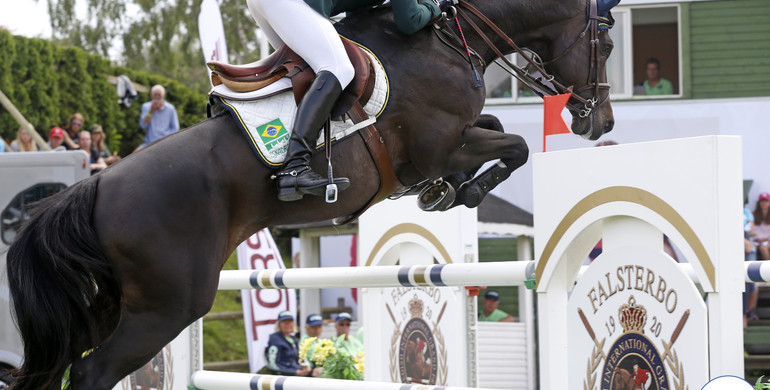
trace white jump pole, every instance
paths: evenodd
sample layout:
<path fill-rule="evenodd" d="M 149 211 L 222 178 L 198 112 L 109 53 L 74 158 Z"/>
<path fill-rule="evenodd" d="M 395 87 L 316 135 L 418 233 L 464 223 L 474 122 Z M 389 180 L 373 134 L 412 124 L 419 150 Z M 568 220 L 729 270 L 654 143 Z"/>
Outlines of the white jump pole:
<path fill-rule="evenodd" d="M 356 381 L 320 378 L 306 377 L 294 377 L 210 371 L 201 370 L 193 373 L 191 380 L 194 387 L 201 390 L 245 390 L 264 389 L 287 390 L 359 390 L 363 389 L 370 390 L 485 390 L 478 388 L 459 387 L 451 386 L 437 386 L 417 384 L 408 384 L 365 381 Z"/>
<path fill-rule="evenodd" d="M 534 279 L 535 261 L 510 261 L 502 262 L 421 265 L 411 266 L 343 267 L 251 271 L 220 271 L 219 290 L 298 288 L 337 288 L 341 287 L 370 288 L 390 287 L 459 286 L 523 286 L 525 281 Z M 745 282 L 770 282 L 770 261 L 745 261 Z M 696 277 L 691 265 L 687 263 L 679 263 L 679 268 L 697 282 Z M 579 276 L 587 269 L 585 265 L 580 271 Z"/>
<path fill-rule="evenodd" d="M 377 287 L 466 286 L 506 286 L 523 285 L 525 281 L 534 279 L 535 264 L 531 261 L 512 261 L 504 262 L 420 265 L 412 266 L 341 267 L 248 271 L 224 271 L 220 273 L 219 290 L 301 288 Z"/>

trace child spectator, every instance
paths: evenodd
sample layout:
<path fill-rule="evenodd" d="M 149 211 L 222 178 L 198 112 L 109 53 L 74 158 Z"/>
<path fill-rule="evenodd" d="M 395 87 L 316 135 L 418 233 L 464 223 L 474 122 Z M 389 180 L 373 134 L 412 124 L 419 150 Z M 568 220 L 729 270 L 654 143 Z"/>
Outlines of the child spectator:
<path fill-rule="evenodd" d="M 31 136 L 23 126 L 19 126 L 16 139 L 11 143 L 10 147 L 11 151 L 17 152 L 21 152 L 38 151 L 38 148 Z"/>
<path fill-rule="evenodd" d="M 49 140 L 47 143 L 51 150 L 52 151 L 67 151 L 66 146 L 62 143 L 64 143 L 64 130 L 59 127 L 53 127 L 50 131 L 49 136 Z"/>
<path fill-rule="evenodd" d="M 759 195 L 759 199 L 756 206 L 753 214 L 754 220 L 754 241 L 758 247 L 759 260 L 770 260 L 770 193 L 764 192 Z"/>

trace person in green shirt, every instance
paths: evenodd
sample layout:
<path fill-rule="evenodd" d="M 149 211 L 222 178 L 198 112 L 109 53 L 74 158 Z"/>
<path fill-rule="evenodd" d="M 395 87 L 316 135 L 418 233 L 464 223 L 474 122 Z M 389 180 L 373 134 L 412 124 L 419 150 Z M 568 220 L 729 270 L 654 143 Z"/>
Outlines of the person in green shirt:
<path fill-rule="evenodd" d="M 332 339 L 338 352 L 342 352 L 351 357 L 356 356 L 359 352 L 363 350 L 363 345 L 357 337 L 351 336 L 349 335 L 352 319 L 349 313 L 344 312 L 338 314 L 335 320 L 335 328 L 337 332 L 337 336 Z"/>
<path fill-rule="evenodd" d="M 646 68 L 647 80 L 644 81 L 643 86 L 644 86 L 646 95 L 670 95 L 674 94 L 672 84 L 667 80 L 660 77 L 660 61 L 654 57 L 649 59 L 646 64 Z"/>
<path fill-rule="evenodd" d="M 490 290 L 485 293 L 483 303 L 483 312 L 479 314 L 479 321 L 490 322 L 513 322 L 515 321 L 514 317 L 497 308 L 499 303 L 499 292 L 492 290 Z"/>
<path fill-rule="evenodd" d="M 352 80 L 355 73 L 341 40 L 329 19 L 333 15 L 365 9 L 381 4 L 385 0 L 247 0 L 249 10 L 273 47 L 278 48 L 285 44 L 304 59 L 317 75 L 298 106 L 284 164 L 275 176 L 279 200 L 292 201 L 302 199 L 304 195 L 323 196 L 328 180 L 310 169 L 309 162 L 319 134 L 340 94 Z M 442 14 L 442 9 L 451 7 L 458 0 L 391 0 L 395 24 L 402 34 L 410 35 L 420 30 Z M 350 187 L 348 178 L 340 177 L 333 180 L 340 191 Z"/>

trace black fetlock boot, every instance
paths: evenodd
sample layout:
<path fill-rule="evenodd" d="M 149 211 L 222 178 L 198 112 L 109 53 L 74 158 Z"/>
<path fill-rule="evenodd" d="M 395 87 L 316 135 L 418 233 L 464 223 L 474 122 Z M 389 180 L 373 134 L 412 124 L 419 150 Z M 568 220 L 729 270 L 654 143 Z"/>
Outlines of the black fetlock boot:
<path fill-rule="evenodd" d="M 289 141 L 286 159 L 282 168 L 276 175 L 279 201 L 292 201 L 301 199 L 305 194 L 323 196 L 328 180 L 311 170 L 309 162 L 319 134 L 342 90 L 340 83 L 332 73 L 325 71 L 321 71 L 317 75 L 299 105 L 295 118 L 293 132 Z M 349 180 L 345 178 L 335 178 L 334 183 L 338 185 L 338 190 L 343 190 L 349 186 Z"/>

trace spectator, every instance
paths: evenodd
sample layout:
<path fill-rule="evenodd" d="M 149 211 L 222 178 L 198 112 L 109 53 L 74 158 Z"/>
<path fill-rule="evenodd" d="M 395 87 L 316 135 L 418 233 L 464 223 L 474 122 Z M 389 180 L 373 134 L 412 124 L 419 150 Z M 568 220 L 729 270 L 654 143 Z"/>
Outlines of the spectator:
<path fill-rule="evenodd" d="M 59 127 L 53 127 L 49 133 L 49 140 L 47 143 L 51 150 L 52 151 L 67 151 L 66 147 L 64 144 L 64 130 Z"/>
<path fill-rule="evenodd" d="M 336 349 L 346 354 L 351 357 L 356 356 L 359 352 L 363 350 L 363 346 L 357 337 L 351 337 L 349 334 L 352 321 L 352 317 L 348 312 L 343 312 L 338 314 L 335 320 L 335 327 L 337 336 L 333 339 Z"/>
<path fill-rule="evenodd" d="M 119 160 L 120 160 L 120 156 L 112 155 L 108 149 L 105 145 L 105 135 L 102 127 L 98 124 L 94 124 L 90 129 L 93 147 L 97 152 L 100 157 L 104 159 L 104 160 L 107 165 L 111 165 Z"/>
<path fill-rule="evenodd" d="M 745 261 L 753 261 L 757 259 L 757 255 L 756 246 L 753 237 L 755 235 L 754 228 L 754 217 L 748 208 L 744 207 L 744 239 Z M 758 301 L 758 291 L 755 283 L 746 283 L 743 295 L 743 323 L 745 328 L 748 324 L 748 320 L 758 320 L 759 318 L 755 311 Z"/>
<path fill-rule="evenodd" d="M 20 126 L 17 131 L 17 136 L 15 140 L 10 144 L 11 151 L 17 152 L 21 152 L 38 151 L 38 148 L 31 136 L 26 129 L 22 126 Z"/>
<path fill-rule="evenodd" d="M 323 328 L 323 320 L 321 315 L 315 313 L 308 316 L 305 323 L 305 335 L 303 335 L 300 341 L 300 346 L 306 339 L 315 337 L 317 339 L 311 343 L 308 348 L 307 356 L 312 356 L 316 345 L 320 340 L 320 338 Z M 312 361 L 311 363 L 310 361 L 311 367 L 316 368 Z M 314 373 L 313 377 L 319 375 Z M 320 367 L 317 369 L 322 370 Z"/>
<path fill-rule="evenodd" d="M 76 112 L 71 115 L 67 123 L 64 128 L 66 130 L 64 133 L 64 144 L 68 150 L 75 150 L 79 149 L 78 142 L 78 134 L 82 129 L 84 125 L 84 117 L 82 113 Z"/>
<path fill-rule="evenodd" d="M 646 95 L 670 95 L 674 94 L 672 84 L 667 80 L 660 77 L 660 63 L 658 59 L 654 58 L 649 58 L 646 64 L 646 70 L 647 80 L 644 81 L 643 86 L 644 86 Z"/>
<path fill-rule="evenodd" d="M 97 151 L 93 148 L 91 138 L 90 132 L 86 131 L 81 131 L 78 135 L 78 142 L 80 149 L 88 154 L 90 162 L 91 175 L 96 173 L 107 167 L 107 165 L 104 160 L 104 159 L 99 156 Z"/>
<path fill-rule="evenodd" d="M 313 337 L 320 337 L 322 332 L 323 326 L 323 321 L 322 317 L 318 314 L 312 314 L 307 317 L 305 325 L 306 334 L 304 335 L 302 339 Z"/>
<path fill-rule="evenodd" d="M 490 290 L 485 293 L 483 303 L 483 312 L 479 316 L 479 321 L 490 322 L 513 322 L 515 321 L 514 317 L 498 309 L 499 301 L 499 292 L 492 290 Z"/>
<path fill-rule="evenodd" d="M 320 369 L 314 370 L 306 365 L 302 367 L 298 361 L 299 357 L 299 342 L 295 335 L 297 331 L 292 313 L 288 311 L 281 311 L 278 316 L 276 326 L 276 332 L 270 335 L 268 342 L 266 357 L 268 369 L 277 374 L 285 375 L 308 376 L 312 375 L 316 376 Z"/>
<path fill-rule="evenodd" d="M 179 130 L 179 120 L 174 106 L 165 100 L 166 94 L 165 88 L 160 85 L 156 85 L 151 88 L 151 96 L 152 100 L 143 104 L 141 110 L 141 115 L 139 123 L 141 128 L 146 130 L 144 141 L 136 150 L 138 150 L 151 143 L 161 138 Z"/>
<path fill-rule="evenodd" d="M 758 254 L 759 260 L 770 260 L 770 193 L 764 192 L 759 195 L 759 199 L 753 213 L 754 221 L 754 241 L 759 249 Z"/>

